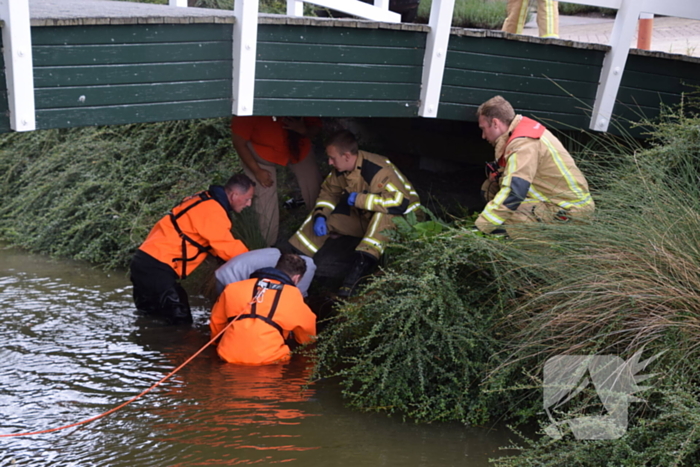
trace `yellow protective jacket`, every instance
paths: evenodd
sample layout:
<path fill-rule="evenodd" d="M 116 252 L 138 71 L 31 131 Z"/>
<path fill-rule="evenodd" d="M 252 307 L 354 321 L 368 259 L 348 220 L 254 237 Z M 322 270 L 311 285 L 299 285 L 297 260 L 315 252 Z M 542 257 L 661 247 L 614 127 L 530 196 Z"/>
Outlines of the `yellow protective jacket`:
<path fill-rule="evenodd" d="M 417 193 L 408 180 L 388 159 L 379 155 L 359 150 L 355 170 L 341 173 L 333 169 L 322 184 L 319 196 L 314 209 L 314 216 L 323 214 L 327 219 L 339 203 L 343 203 L 342 207 L 347 206 L 347 196 L 354 191 L 358 193 L 354 206 L 360 210 L 384 213 L 392 215 L 401 215 L 406 214 L 420 207 L 420 201 Z"/>
<path fill-rule="evenodd" d="M 499 228 L 503 224 L 541 220 L 545 221 L 554 220 L 540 218 L 542 212 L 546 216 L 573 216 L 594 212 L 594 202 L 589 192 L 588 184 L 571 156 L 558 139 L 541 124 L 531 119 L 517 115 L 511 124 L 508 131 L 496 141 L 495 156 L 503 170 L 499 191 L 494 198 L 490 200 L 476 222 L 476 226 L 483 232 L 489 233 Z"/>
<path fill-rule="evenodd" d="M 290 358 L 290 350 L 284 341 L 293 335 L 296 341 L 303 344 L 311 341 L 316 333 L 316 316 L 305 303 L 301 293 L 286 275 L 273 268 L 265 268 L 255 273 L 253 278 L 229 284 L 224 290 L 213 307 L 210 322 L 212 337 L 216 336 L 231 321 L 235 320 L 224 333 L 217 347 L 218 354 L 226 362 L 244 365 L 261 365 L 287 362 Z"/>
<path fill-rule="evenodd" d="M 237 255 L 249 251 L 240 240 L 235 239 L 231 231 L 232 224 L 227 210 L 228 203 L 223 192 L 223 187 L 213 185 L 208 191 L 196 194 L 186 198 L 169 213 L 157 222 L 139 249 L 156 259 L 171 266 L 182 280 L 204 261 L 208 253 L 226 261 Z"/>

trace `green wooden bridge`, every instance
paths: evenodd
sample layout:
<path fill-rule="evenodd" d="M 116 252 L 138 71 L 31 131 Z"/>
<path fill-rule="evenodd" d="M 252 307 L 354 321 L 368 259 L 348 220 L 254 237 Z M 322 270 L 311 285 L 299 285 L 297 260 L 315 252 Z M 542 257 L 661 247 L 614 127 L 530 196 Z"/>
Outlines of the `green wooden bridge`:
<path fill-rule="evenodd" d="M 509 99 L 518 111 L 537 117 L 552 127 L 607 130 L 609 121 L 656 116 L 661 106 L 679 103 L 683 93 L 700 84 L 700 60 L 687 56 L 632 50 L 622 63 L 609 46 L 513 35 L 498 31 L 443 28 L 443 39 L 435 35 L 436 24 L 422 25 L 368 20 L 334 19 L 257 14 L 257 1 L 253 13 L 236 5 L 236 12 L 98 0 L 28 0 L 0 1 L 3 24 L 3 92 L 0 96 L 0 132 L 230 116 L 234 114 L 357 117 L 436 117 L 440 119 L 475 121 L 475 107 L 497 93 Z M 622 12 L 630 0 L 590 0 L 584 3 L 616 3 Z M 606 105 L 606 72 L 616 83 Z M 609 118 L 598 114 L 601 103 L 613 109 Z M 253 25 L 246 26 L 240 12 L 249 17 L 254 13 Z M 659 0 L 639 0 L 662 6 Z M 437 78 L 429 73 L 437 66 Z"/>

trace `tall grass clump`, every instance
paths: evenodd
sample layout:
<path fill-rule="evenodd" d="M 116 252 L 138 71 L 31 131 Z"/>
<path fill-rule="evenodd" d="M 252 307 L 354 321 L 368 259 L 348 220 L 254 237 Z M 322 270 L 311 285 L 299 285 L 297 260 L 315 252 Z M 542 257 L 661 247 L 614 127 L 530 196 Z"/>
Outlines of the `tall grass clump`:
<path fill-rule="evenodd" d="M 212 119 L 161 123 L 15 133 L 0 137 L 0 172 L 4 175 L 0 190 L 0 238 L 32 251 L 85 260 L 107 268 L 125 266 L 133 252 L 143 240 L 154 223 L 185 196 L 208 188 L 209 184 L 222 184 L 234 173 L 241 170 L 233 151 L 227 119 Z"/>
<path fill-rule="evenodd" d="M 500 29 L 506 17 L 507 0 L 456 0 L 454 7 L 452 26 L 456 27 L 489 29 Z M 422 0 L 418 8 L 417 21 L 427 23 L 429 19 L 432 0 Z"/>
<path fill-rule="evenodd" d="M 700 117 L 682 109 L 654 122 L 649 147 L 626 153 L 622 147 L 614 164 L 608 164 L 590 175 L 602 189 L 596 195 L 598 210 L 593 222 L 564 227 L 546 226 L 530 231 L 519 247 L 524 262 L 510 263 L 511 270 L 528 267 L 544 272 L 534 280 L 515 273 L 508 280 L 518 283 L 523 293 L 502 320 L 503 330 L 513 337 L 506 343 L 491 374 L 495 376 L 507 368 L 523 368 L 531 374 L 539 374 L 547 357 L 564 354 L 612 354 L 627 358 L 634 352 L 643 349 L 646 356 L 664 353 L 648 372 L 658 374 L 648 385 L 652 388 L 640 395 L 649 402 L 631 405 L 629 430 L 618 440 L 582 441 L 567 437 L 559 442 L 546 437 L 530 444 L 520 457 L 499 460 L 499 465 L 568 465 L 581 466 L 614 465 L 696 465 L 700 460 L 700 438 L 697 428 L 700 411 L 698 374 L 700 369 L 700 171 Z M 588 414 L 590 401 L 579 400 L 571 404 L 564 416 L 570 418 Z"/>

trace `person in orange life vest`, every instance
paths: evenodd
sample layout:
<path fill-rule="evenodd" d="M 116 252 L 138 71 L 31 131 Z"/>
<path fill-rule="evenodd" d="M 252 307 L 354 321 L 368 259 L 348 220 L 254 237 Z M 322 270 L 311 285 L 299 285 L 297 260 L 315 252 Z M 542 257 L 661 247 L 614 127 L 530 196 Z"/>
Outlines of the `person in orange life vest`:
<path fill-rule="evenodd" d="M 306 262 L 297 255 L 287 253 L 281 255 L 275 267 L 261 269 L 253 273 L 250 279 L 228 284 L 214 305 L 211 313 L 210 328 L 213 337 L 220 333 L 230 322 L 235 321 L 225 331 L 217 346 L 218 355 L 226 362 L 244 365 L 262 365 L 287 362 L 290 358 L 291 352 L 286 341 L 293 337 L 300 344 L 311 342 L 316 333 L 316 316 L 305 303 L 301 293 L 296 286 L 306 270 Z"/>
<path fill-rule="evenodd" d="M 251 204 L 254 193 L 255 183 L 242 173 L 231 177 L 225 186 L 211 185 L 208 190 L 186 198 L 169 213 L 156 223 L 145 240 L 133 256 L 130 266 L 130 278 L 133 284 L 133 294 L 136 308 L 145 314 L 163 318 L 174 324 L 191 323 L 192 317 L 187 294 L 178 282 L 198 267 L 209 254 L 226 261 L 248 250 L 243 243 L 232 235 L 229 211 L 240 212 Z"/>
<path fill-rule="evenodd" d="M 595 206 L 586 180 L 571 156 L 558 139 L 541 124 L 527 117 L 516 115 L 510 103 L 500 96 L 496 96 L 483 103 L 477 110 L 478 123 L 484 138 L 495 147 L 495 160 L 501 172 L 499 190 L 487 196 L 488 203 L 475 222 L 476 228 L 485 233 L 503 233 L 504 226 L 520 223 L 562 221 L 591 214 Z"/>
<path fill-rule="evenodd" d="M 321 120 L 317 118 L 271 117 L 263 116 L 239 117 L 235 115 L 231 121 L 232 143 L 242 162 L 245 173 L 252 179 L 258 182 L 253 207 L 257 213 L 260 230 L 268 246 L 274 245 L 277 240 L 279 228 L 279 206 L 277 190 L 277 166 L 288 166 L 294 173 L 307 209 L 311 208 L 318 195 L 322 179 L 319 169 L 313 156 L 311 139 L 317 135 L 322 125 Z"/>

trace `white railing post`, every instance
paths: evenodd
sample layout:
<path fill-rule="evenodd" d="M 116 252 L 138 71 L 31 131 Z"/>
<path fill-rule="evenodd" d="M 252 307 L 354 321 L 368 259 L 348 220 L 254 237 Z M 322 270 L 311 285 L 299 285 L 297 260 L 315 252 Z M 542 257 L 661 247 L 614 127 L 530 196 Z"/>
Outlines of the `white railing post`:
<path fill-rule="evenodd" d="M 304 5 L 303 1 L 299 0 L 287 0 L 287 9 L 286 11 L 288 16 L 292 16 L 299 17 L 303 16 L 304 10 Z"/>
<path fill-rule="evenodd" d="M 3 55 L 5 63 L 5 74 L 8 96 L 10 127 L 16 131 L 31 131 L 36 129 L 33 68 L 29 9 L 28 0 L 0 0 L 0 18 L 4 23 L 2 29 Z"/>
<path fill-rule="evenodd" d="M 236 20 L 233 29 L 233 92 L 232 115 L 252 115 L 254 97 L 256 58 L 259 0 L 235 0 L 234 13 Z"/>
<path fill-rule="evenodd" d="M 634 35 L 641 10 L 640 0 L 622 0 L 616 18 L 611 35 L 611 49 L 606 55 L 604 59 L 590 124 L 591 129 L 599 131 L 607 131 L 611 119 L 614 106 L 629 52 L 630 44 Z"/>
<path fill-rule="evenodd" d="M 455 0 L 433 0 L 431 7 L 429 23 L 430 30 L 427 36 L 423 66 L 422 83 L 420 99 L 421 103 L 418 113 L 419 116 L 435 118 L 437 116 L 445 65 Z"/>
<path fill-rule="evenodd" d="M 188 1 L 186 0 L 169 0 L 169 6 L 184 7 L 188 7 Z"/>

